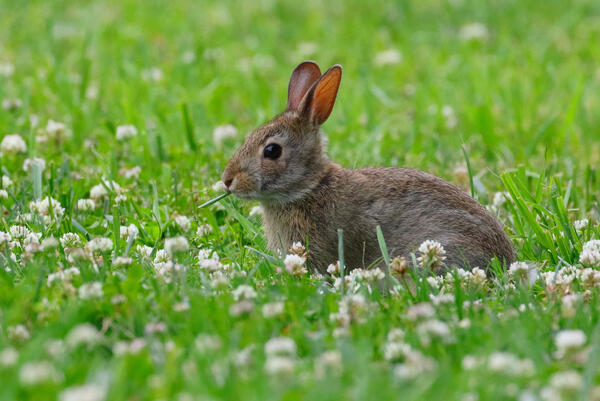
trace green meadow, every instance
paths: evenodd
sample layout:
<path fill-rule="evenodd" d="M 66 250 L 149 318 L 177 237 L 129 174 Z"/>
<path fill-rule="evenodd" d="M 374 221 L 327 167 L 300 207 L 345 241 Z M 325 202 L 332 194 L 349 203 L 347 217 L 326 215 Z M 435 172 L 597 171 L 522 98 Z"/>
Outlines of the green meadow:
<path fill-rule="evenodd" d="M 298 1 L 38 1 L 2 0 L 0 10 L 0 400 L 179 400 L 512 400 L 527 401 L 600 400 L 600 45 L 600 2 L 591 0 L 405 1 L 312 0 Z M 220 173 L 248 133 L 284 109 L 291 70 L 303 60 L 316 60 L 323 70 L 336 63 L 343 65 L 343 78 L 334 110 L 323 127 L 330 157 L 345 167 L 406 166 L 436 174 L 469 192 L 503 223 L 520 261 L 510 266 L 491 265 L 490 274 L 455 269 L 439 277 L 415 255 L 404 274 L 388 275 L 398 264 L 378 272 L 357 270 L 344 276 L 314 274 L 308 265 L 289 273 L 282 255 L 274 255 L 266 248 L 259 204 L 230 196 L 205 208 L 198 207 L 221 194 Z M 380 292 L 381 280 L 390 282 L 391 291 Z"/>

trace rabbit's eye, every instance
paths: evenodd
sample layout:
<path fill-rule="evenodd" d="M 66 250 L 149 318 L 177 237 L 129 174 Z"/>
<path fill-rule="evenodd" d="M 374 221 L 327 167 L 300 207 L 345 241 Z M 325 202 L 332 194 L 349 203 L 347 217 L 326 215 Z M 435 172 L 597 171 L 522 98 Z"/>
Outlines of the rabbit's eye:
<path fill-rule="evenodd" d="M 268 159 L 276 160 L 277 159 L 281 156 L 282 150 L 281 146 L 273 143 L 266 146 L 263 151 L 263 156 Z"/>

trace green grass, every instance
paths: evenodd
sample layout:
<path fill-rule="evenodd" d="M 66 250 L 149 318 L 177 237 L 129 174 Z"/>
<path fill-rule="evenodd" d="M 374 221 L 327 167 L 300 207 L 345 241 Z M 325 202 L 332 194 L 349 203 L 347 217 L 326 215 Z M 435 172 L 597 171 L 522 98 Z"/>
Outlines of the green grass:
<path fill-rule="evenodd" d="M 0 137 L 17 133 L 27 142 L 26 154 L 2 154 L 0 169 L 12 182 L 0 204 L 0 232 L 21 224 L 44 239 L 76 232 L 82 251 L 93 237 L 111 238 L 112 248 L 92 255 L 59 247 L 40 250 L 21 244 L 0 244 L 0 400 L 41 400 L 70 399 L 64 389 L 91 383 L 109 400 L 209 400 L 392 399 L 417 400 L 600 399 L 598 282 L 585 282 L 580 255 L 587 240 L 600 239 L 600 174 L 600 4 L 596 1 L 433 1 L 406 2 L 320 1 L 90 2 L 5 0 L 0 3 L 0 100 L 19 99 L 22 106 L 0 108 Z M 390 295 L 362 285 L 352 298 L 353 285 L 344 285 L 344 297 L 329 278 L 290 276 L 266 249 L 259 216 L 249 214 L 253 205 L 229 196 L 213 207 L 197 208 L 220 193 L 211 188 L 247 132 L 284 109 L 289 74 L 304 59 L 317 60 L 323 69 L 340 62 L 345 69 L 335 109 L 325 126 L 331 157 L 348 168 L 373 165 L 409 166 L 431 172 L 463 187 L 499 216 L 513 240 L 519 258 L 549 275 L 530 285 L 500 269 L 481 286 L 455 271 L 438 290 L 428 269 L 417 269 L 400 278 Z M 278 337 L 293 338 L 297 350 L 279 362 L 291 372 L 269 373 L 275 358 L 264 351 L 268 340 Z M 166 238 L 186 236 L 190 250 L 175 253 L 172 261 L 180 267 L 162 274 L 154 256 L 163 254 Z M 557 356 L 556 334 L 569 328 L 583 331 L 586 344 Z M 103 178 L 117 182 L 121 190 L 107 183 L 94 211 L 82 212 L 77 206 Z M 49 196 L 59 201 L 64 213 L 53 203 L 46 220 L 32 212 L 29 202 Z M 199 266 L 198 250 L 215 250 L 220 260 L 220 274 Z M 49 119 L 64 123 L 71 135 L 42 142 Z M 473 22 L 485 25 L 488 37 L 464 41 L 460 31 Z M 213 141 L 213 128 L 232 123 L 239 133 L 221 144 Z M 115 139 L 118 125 L 137 126 L 138 135 L 123 142 Z M 48 275 L 75 266 L 80 274 L 48 284 Z M 73 327 L 91 323 L 87 344 L 74 339 Z M 381 53 L 392 48 L 400 52 L 401 61 L 381 65 Z M 44 158 L 45 169 L 22 170 L 25 158 Z M 86 299 L 80 295 L 94 282 L 102 283 L 102 295 Z M 282 312 L 265 318 L 262 305 L 282 302 Z M 579 372 L 572 389 L 557 382 L 568 371 Z M 30 363 L 49 362 L 38 370 L 48 377 L 35 380 Z M 122 168 L 141 167 L 139 178 L 124 178 Z M 430 303 L 433 315 L 414 318 L 422 303 Z M 136 225 L 138 236 L 120 235 L 121 225 Z M 411 351 L 389 356 L 393 345 L 409 344 Z M 192 226 L 185 232 L 175 220 L 187 215 Z M 119 255 L 133 258 L 129 267 L 113 263 Z M 403 338 L 387 339 L 394 327 L 404 330 Z M 509 193 L 507 202 L 492 202 L 499 191 Z M 588 226 L 576 230 L 574 221 L 587 218 Z M 139 245 L 149 246 L 150 257 L 140 256 Z M 254 289 L 243 302 L 242 284 Z M 568 275 L 569 264 L 580 272 Z"/>

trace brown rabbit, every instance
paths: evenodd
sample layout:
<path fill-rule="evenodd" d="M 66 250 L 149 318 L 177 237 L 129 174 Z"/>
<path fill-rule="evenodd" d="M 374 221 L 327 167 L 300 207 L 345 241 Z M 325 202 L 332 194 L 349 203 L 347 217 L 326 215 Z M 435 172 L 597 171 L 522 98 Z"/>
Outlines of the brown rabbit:
<path fill-rule="evenodd" d="M 348 268 L 366 267 L 382 256 L 377 240 L 376 227 L 381 226 L 390 255 L 408 257 L 426 240 L 436 240 L 446 249 L 446 266 L 486 267 L 494 256 L 504 263 L 513 262 L 514 254 L 510 240 L 497 220 L 463 190 L 435 176 L 410 168 L 374 167 L 348 170 L 330 161 L 323 151 L 320 129 L 331 113 L 341 80 L 342 68 L 336 64 L 322 75 L 317 63 L 306 61 L 297 66 L 289 80 L 287 108 L 284 112 L 255 130 L 229 162 L 222 176 L 228 191 L 242 198 L 260 200 L 264 210 L 264 226 L 269 248 L 275 252 L 285 252 L 293 242 L 308 242 L 309 250 L 308 263 L 311 268 L 324 273 L 328 265 L 338 259 L 338 228 L 343 228 L 345 261 Z"/>

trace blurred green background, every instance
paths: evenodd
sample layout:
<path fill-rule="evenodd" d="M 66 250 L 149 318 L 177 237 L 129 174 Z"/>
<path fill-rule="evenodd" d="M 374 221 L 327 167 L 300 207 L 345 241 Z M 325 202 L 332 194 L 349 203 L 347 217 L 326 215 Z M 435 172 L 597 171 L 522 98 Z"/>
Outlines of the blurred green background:
<path fill-rule="evenodd" d="M 581 161 L 594 165 L 599 161 L 600 94 L 600 4 L 596 1 L 408 1 L 214 1 L 142 1 L 47 1 L 4 1 L 0 5 L 0 59 L 13 62 L 17 73 L 11 83 L 0 81 L 2 96 L 22 97 L 27 108 L 41 115 L 62 116 L 74 129 L 75 146 L 102 130 L 106 123 L 131 122 L 161 136 L 164 143 L 174 145 L 186 142 L 179 105 L 187 103 L 200 147 L 199 162 L 209 161 L 209 173 L 216 175 L 243 135 L 228 148 L 216 150 L 211 135 L 214 126 L 232 122 L 243 134 L 283 109 L 290 71 L 302 60 L 315 59 L 324 69 L 337 62 L 344 66 L 344 77 L 335 110 L 323 129 L 329 134 L 331 155 L 347 166 L 378 164 L 406 165 L 431 169 L 445 177 L 463 157 L 460 145 L 465 144 L 477 172 L 483 169 L 502 170 L 522 163 L 539 169 L 544 162 L 575 169 Z M 3 119 L 3 131 L 17 130 L 12 121 Z M 84 100 L 91 87 L 98 97 L 92 102 Z"/>

